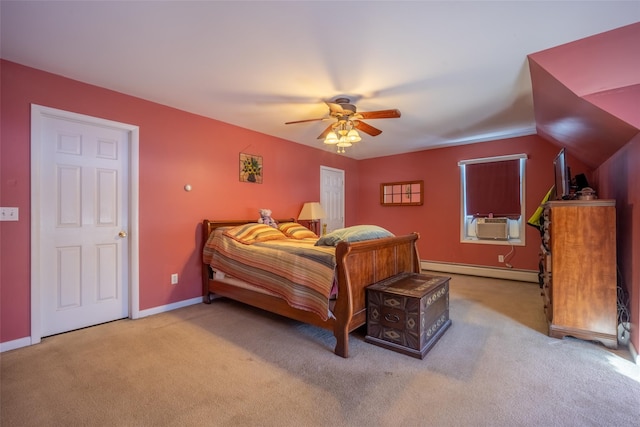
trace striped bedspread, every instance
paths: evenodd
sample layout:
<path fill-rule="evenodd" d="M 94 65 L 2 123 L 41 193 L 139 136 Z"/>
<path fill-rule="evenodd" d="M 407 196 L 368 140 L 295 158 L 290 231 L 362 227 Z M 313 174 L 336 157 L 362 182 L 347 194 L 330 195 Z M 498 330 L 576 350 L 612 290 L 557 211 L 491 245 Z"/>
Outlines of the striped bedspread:
<path fill-rule="evenodd" d="M 209 265 L 215 270 L 227 274 L 280 296 L 293 307 L 315 313 L 325 320 L 329 317 L 329 300 L 332 293 L 335 277 L 335 247 L 313 246 L 318 239 L 292 239 L 274 240 L 246 245 L 224 235 L 221 227 L 210 234 L 203 251 L 203 262 Z"/>

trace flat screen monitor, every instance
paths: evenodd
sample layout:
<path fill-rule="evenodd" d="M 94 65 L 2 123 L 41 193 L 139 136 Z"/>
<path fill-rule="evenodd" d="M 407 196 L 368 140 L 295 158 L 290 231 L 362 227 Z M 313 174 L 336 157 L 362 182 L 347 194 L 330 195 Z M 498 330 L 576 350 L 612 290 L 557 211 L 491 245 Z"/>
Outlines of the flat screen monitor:
<path fill-rule="evenodd" d="M 555 191 L 555 200 L 561 200 L 570 198 L 570 180 L 569 171 L 567 165 L 565 148 L 563 148 L 554 159 Z"/>

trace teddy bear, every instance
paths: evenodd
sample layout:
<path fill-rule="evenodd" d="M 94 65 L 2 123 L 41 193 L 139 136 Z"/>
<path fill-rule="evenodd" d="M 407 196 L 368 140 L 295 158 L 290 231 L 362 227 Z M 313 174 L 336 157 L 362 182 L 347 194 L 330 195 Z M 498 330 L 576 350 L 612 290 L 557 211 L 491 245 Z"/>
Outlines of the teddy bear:
<path fill-rule="evenodd" d="M 276 221 L 271 217 L 272 211 L 269 209 L 259 209 L 260 218 L 258 219 L 258 223 L 264 224 L 272 227 L 277 228 L 278 226 Z"/>

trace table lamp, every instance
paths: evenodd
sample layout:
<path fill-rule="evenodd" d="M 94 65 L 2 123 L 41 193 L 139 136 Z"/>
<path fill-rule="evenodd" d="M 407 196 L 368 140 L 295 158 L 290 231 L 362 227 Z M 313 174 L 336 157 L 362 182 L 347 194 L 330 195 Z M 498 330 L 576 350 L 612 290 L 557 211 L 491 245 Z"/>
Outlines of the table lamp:
<path fill-rule="evenodd" d="M 318 220 L 325 218 L 326 214 L 319 202 L 305 202 L 299 215 L 298 220 L 308 221 L 310 224 L 310 228 L 314 233 L 319 234 L 317 227 Z"/>

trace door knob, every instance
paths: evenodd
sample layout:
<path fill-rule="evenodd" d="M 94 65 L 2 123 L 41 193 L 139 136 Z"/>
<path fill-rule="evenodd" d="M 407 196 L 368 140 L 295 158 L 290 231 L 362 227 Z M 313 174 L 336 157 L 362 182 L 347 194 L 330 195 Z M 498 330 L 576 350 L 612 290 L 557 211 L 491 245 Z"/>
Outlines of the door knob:
<path fill-rule="evenodd" d="M 123 238 L 127 236 L 127 233 L 124 231 L 120 231 L 118 235 Z"/>

